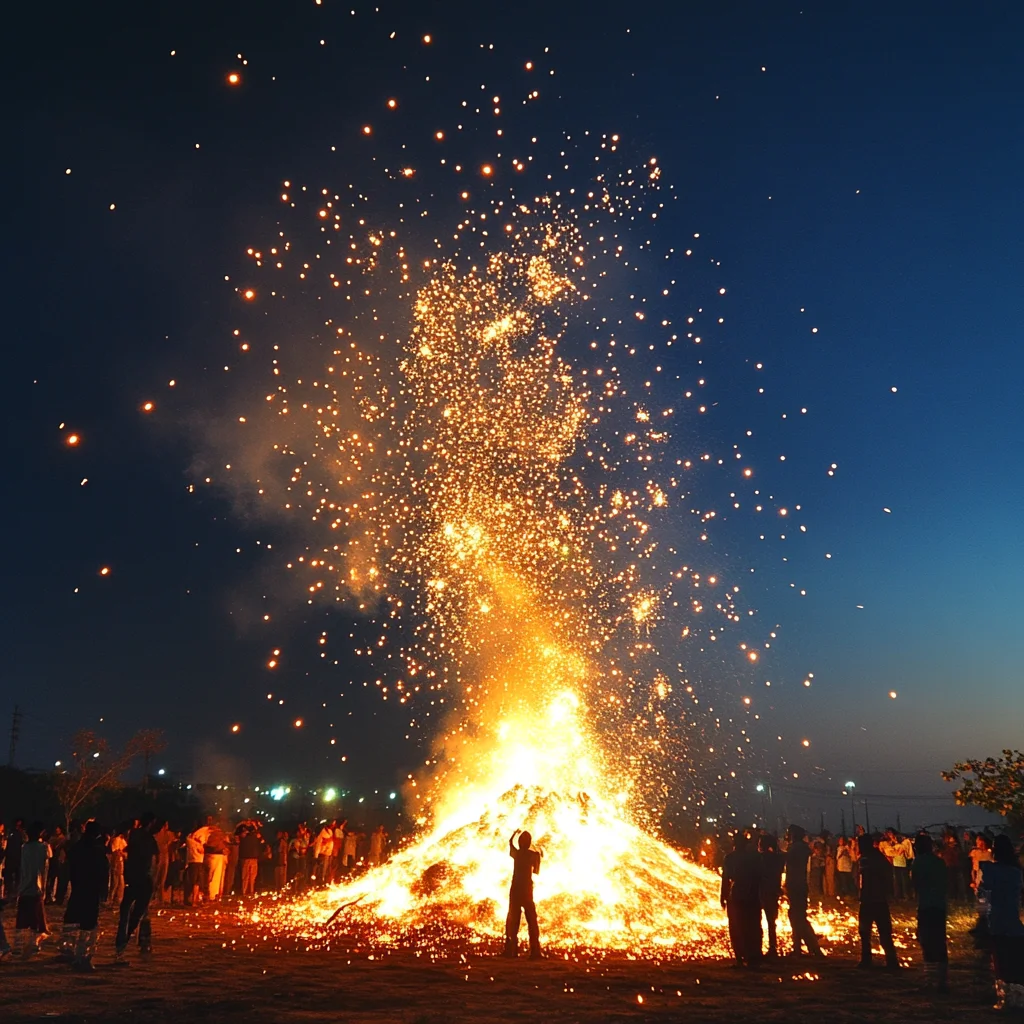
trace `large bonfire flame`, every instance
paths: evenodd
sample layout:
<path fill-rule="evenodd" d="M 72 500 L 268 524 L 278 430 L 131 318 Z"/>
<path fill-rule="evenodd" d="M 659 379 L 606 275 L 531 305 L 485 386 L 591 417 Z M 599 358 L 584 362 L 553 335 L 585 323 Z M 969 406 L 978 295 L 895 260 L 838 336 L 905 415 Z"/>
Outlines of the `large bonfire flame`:
<path fill-rule="evenodd" d="M 723 917 L 717 903 L 717 877 L 683 859 L 676 851 L 633 824 L 625 808 L 625 794 L 610 795 L 597 777 L 579 721 L 577 698 L 568 692 L 557 695 L 527 730 L 490 749 L 494 771 L 464 791 L 451 791 L 436 822 L 386 863 L 351 882 L 254 912 L 308 939 L 331 939 L 322 927 L 340 909 L 332 924 L 382 945 L 420 945 L 425 932 L 475 945 L 502 935 L 511 863 L 503 854 L 514 828 L 528 827 L 544 857 L 535 888 L 543 940 L 548 947 L 663 952 L 694 956 L 722 954 L 724 948 Z"/>
<path fill-rule="evenodd" d="M 569 305 L 592 292 L 581 233 L 541 201 L 504 211 L 506 248 L 468 269 L 445 263 L 418 290 L 400 365 L 353 343 L 336 351 L 326 384 L 278 386 L 268 416 L 288 416 L 287 507 L 306 508 L 329 538 L 310 560 L 312 594 L 328 580 L 365 601 L 387 601 L 391 619 L 415 623 L 418 645 L 388 696 L 402 703 L 434 697 L 449 716 L 428 777 L 410 782 L 420 821 L 419 835 L 388 862 L 343 885 L 280 901 L 253 912 L 255 918 L 314 940 L 327 925 L 371 935 L 382 944 L 404 944 L 431 927 L 476 943 L 502 933 L 511 865 L 504 852 L 513 829 L 529 828 L 544 856 L 536 891 L 543 941 L 550 946 L 635 950 L 643 948 L 698 955 L 722 952 L 724 940 L 715 877 L 651 835 L 643 814 L 642 761 L 628 752 L 635 715 L 622 691 L 637 684 L 632 649 L 646 647 L 660 592 L 642 584 L 642 565 L 651 544 L 642 518 L 645 502 L 664 505 L 664 495 L 653 484 L 628 492 L 602 478 L 601 452 L 583 454 L 588 434 L 619 387 L 610 375 L 580 373 L 557 355 Z M 295 427 L 303 414 L 316 418 L 303 462 Z M 645 418 L 638 409 L 634 426 L 643 435 Z M 655 701 L 671 689 L 661 681 Z"/>

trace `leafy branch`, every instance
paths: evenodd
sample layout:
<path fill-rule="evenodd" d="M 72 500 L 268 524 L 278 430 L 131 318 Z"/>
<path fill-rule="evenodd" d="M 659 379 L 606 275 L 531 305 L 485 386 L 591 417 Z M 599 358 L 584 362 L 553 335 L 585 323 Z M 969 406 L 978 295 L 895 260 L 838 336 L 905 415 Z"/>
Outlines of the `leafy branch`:
<path fill-rule="evenodd" d="M 960 782 L 960 788 L 953 794 L 959 806 L 974 805 L 1017 822 L 1024 821 L 1024 752 L 1004 748 L 1001 757 L 996 758 L 976 759 L 957 762 L 951 770 L 942 772 L 943 779 L 950 782 Z"/>

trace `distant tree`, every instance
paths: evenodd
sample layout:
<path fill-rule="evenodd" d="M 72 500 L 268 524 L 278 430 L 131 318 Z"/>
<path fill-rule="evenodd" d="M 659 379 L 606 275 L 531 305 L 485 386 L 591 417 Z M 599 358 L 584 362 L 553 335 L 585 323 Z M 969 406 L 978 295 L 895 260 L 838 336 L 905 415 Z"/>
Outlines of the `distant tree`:
<path fill-rule="evenodd" d="M 942 777 L 947 781 L 957 781 L 962 785 L 953 793 L 959 806 L 974 805 L 1003 816 L 1015 825 L 1024 825 L 1024 752 L 1004 749 L 1001 757 L 969 760 L 956 763 L 951 770 L 942 772 Z"/>
<path fill-rule="evenodd" d="M 162 734 L 156 730 L 141 730 L 131 737 L 120 751 L 112 750 L 107 740 L 90 730 L 82 730 L 73 737 L 70 763 L 63 765 L 54 777 L 54 789 L 64 813 L 66 825 L 69 829 L 72 817 L 103 791 L 117 788 L 123 775 L 138 756 L 148 757 L 165 748 Z"/>

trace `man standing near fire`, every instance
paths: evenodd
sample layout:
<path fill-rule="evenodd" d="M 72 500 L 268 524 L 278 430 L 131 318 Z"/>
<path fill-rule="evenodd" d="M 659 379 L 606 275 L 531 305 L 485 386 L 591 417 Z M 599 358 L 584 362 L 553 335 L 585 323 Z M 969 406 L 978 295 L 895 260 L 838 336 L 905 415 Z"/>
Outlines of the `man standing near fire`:
<path fill-rule="evenodd" d="M 533 875 L 538 873 L 542 855 L 540 851 L 531 849 L 532 838 L 530 832 L 517 829 L 509 840 L 509 855 L 514 861 L 513 875 L 509 895 L 509 907 L 506 923 L 506 938 L 503 956 L 514 958 L 518 956 L 518 933 L 523 912 L 527 919 L 531 959 L 542 959 L 539 937 L 539 927 L 533 893 Z M 513 844 L 518 834 L 518 848 Z"/>

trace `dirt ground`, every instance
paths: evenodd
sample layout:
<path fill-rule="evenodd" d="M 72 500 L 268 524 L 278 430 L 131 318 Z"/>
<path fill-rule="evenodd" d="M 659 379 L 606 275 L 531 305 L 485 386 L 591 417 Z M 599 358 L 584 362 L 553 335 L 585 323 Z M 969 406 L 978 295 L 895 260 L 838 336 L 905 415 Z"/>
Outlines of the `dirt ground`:
<path fill-rule="evenodd" d="M 909 914 L 897 912 L 907 968 L 897 973 L 858 970 L 852 943 L 834 944 L 825 960 L 786 958 L 756 971 L 739 970 L 720 962 L 635 960 L 622 956 L 552 954 L 544 961 L 510 961 L 474 950 L 433 958 L 408 951 L 383 955 L 338 943 L 329 952 L 274 947 L 274 940 L 242 930 L 228 914 L 209 908 L 164 908 L 153 911 L 154 952 L 144 963 L 133 946 L 130 968 L 112 967 L 114 917 L 106 911 L 94 975 L 80 975 L 55 962 L 55 937 L 33 961 L 0 963 L 0 1022 L 7 1024 L 44 1020 L 104 1022 L 108 1021 L 306 1024 L 323 1021 L 386 1024 L 488 1024 L 494 1021 L 639 1022 L 825 1021 L 829 1024 L 984 1020 L 993 1017 L 991 976 L 965 936 L 972 919 L 965 910 L 951 916 L 951 994 L 942 997 L 926 990 Z"/>

